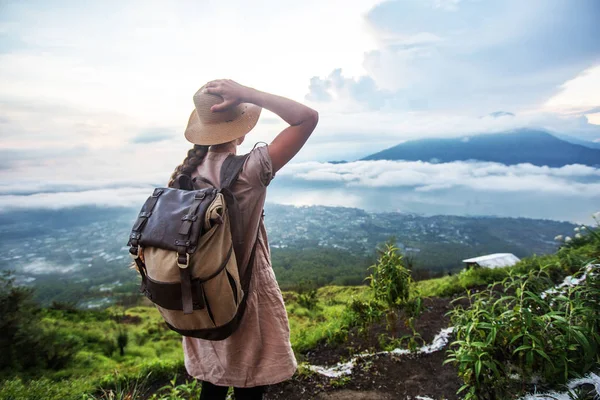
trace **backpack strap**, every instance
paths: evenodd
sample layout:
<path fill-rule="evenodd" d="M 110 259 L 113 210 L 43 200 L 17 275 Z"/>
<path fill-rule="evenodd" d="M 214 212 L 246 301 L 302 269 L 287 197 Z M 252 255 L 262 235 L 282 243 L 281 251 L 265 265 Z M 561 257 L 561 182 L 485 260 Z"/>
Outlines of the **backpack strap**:
<path fill-rule="evenodd" d="M 206 178 L 200 176 L 196 176 L 196 177 L 192 179 L 192 183 L 195 184 L 199 181 L 200 181 L 209 185 L 212 187 L 216 187 L 216 185 L 211 181 Z"/>
<path fill-rule="evenodd" d="M 241 251 L 243 250 L 245 229 L 238 204 L 234 194 L 230 189 L 233 184 L 238 178 L 249 155 L 249 154 L 239 156 L 229 155 L 223 163 L 221 168 L 220 175 L 221 191 L 225 197 L 229 208 L 233 211 L 230 215 L 232 236 L 236 257 L 241 263 Z M 244 275 L 240 277 L 244 295 L 234 322 L 232 326 L 237 326 L 244 313 L 247 299 L 249 293 L 253 267 L 260 232 L 259 228 L 253 245 L 248 263 L 245 268 Z"/>
<path fill-rule="evenodd" d="M 147 282 L 146 277 L 146 267 L 143 261 L 141 260 L 139 252 L 139 241 L 141 237 L 141 232 L 148 219 L 151 215 L 153 210 L 157 203 L 159 198 L 163 193 L 163 189 L 156 188 L 150 198 L 146 202 L 142 208 L 141 212 L 140 212 L 131 232 L 128 244 L 130 247 L 129 251 L 137 266 L 142 278 L 141 292 L 145 290 Z"/>
<path fill-rule="evenodd" d="M 234 247 L 237 258 L 239 261 L 243 245 L 245 229 L 236 197 L 231 190 L 231 186 L 235 183 L 241 172 L 249 154 L 239 156 L 229 155 L 224 161 L 221 167 L 220 174 L 220 191 L 225 197 L 228 208 L 231 210 L 230 215 L 232 231 L 232 236 L 234 243 Z"/>
<path fill-rule="evenodd" d="M 193 183 L 193 181 L 189 175 L 179 174 L 176 178 L 174 183 L 174 187 L 179 189 L 186 190 L 194 190 Z"/>
<path fill-rule="evenodd" d="M 190 243 L 189 238 L 192 226 L 197 221 L 199 209 L 206 196 L 205 191 L 197 191 L 194 196 L 194 200 L 187 212 L 183 217 L 183 221 L 179 231 L 180 239 L 174 240 L 177 247 L 177 264 L 179 268 L 180 274 L 183 314 L 191 314 L 193 311 L 192 284 L 192 278 L 189 266 Z"/>
<path fill-rule="evenodd" d="M 220 174 L 220 181 L 222 189 L 230 189 L 231 185 L 236 181 L 238 177 L 241 172 L 245 162 L 249 155 L 250 154 L 246 154 L 240 156 L 230 155 L 226 158 L 221 167 Z"/>

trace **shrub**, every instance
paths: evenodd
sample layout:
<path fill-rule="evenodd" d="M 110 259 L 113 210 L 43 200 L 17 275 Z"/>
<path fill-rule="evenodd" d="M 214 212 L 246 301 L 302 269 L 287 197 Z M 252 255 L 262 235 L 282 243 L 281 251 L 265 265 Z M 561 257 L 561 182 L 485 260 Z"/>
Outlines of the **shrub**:
<path fill-rule="evenodd" d="M 42 358 L 44 366 L 53 370 L 58 370 L 64 368 L 75 355 L 82 346 L 82 343 L 80 338 L 70 333 L 55 329 L 46 331 L 42 335 L 42 342 L 40 345 L 40 357 Z"/>
<path fill-rule="evenodd" d="M 113 353 L 117 350 L 117 344 L 115 340 L 111 337 L 107 335 L 106 334 L 105 338 L 102 343 L 102 350 L 104 355 L 108 357 L 111 357 Z"/>
<path fill-rule="evenodd" d="M 124 350 L 128 343 L 128 339 L 129 339 L 127 331 L 125 329 L 121 329 L 118 333 L 117 338 L 117 344 L 119 348 L 120 352 L 120 355 L 122 356 L 126 355 Z"/>
<path fill-rule="evenodd" d="M 355 326 L 359 328 L 359 333 L 366 336 L 369 334 L 371 326 L 382 318 L 384 314 L 384 307 L 378 302 L 374 300 L 363 300 L 352 298 L 351 302 L 348 304 L 344 318 L 347 320 L 348 326 Z"/>
<path fill-rule="evenodd" d="M 396 337 L 396 324 L 398 317 L 398 309 L 404 306 L 409 298 L 412 281 L 410 270 L 404 266 L 403 258 L 393 241 L 388 241 L 383 248 L 379 250 L 380 256 L 376 264 L 369 268 L 374 271 L 368 278 L 375 299 L 385 304 L 387 325 L 392 337 Z"/>
<path fill-rule="evenodd" d="M 297 290 L 298 294 L 297 301 L 299 305 L 309 310 L 313 310 L 317 307 L 318 301 L 316 286 L 310 281 L 303 281 L 299 286 Z"/>

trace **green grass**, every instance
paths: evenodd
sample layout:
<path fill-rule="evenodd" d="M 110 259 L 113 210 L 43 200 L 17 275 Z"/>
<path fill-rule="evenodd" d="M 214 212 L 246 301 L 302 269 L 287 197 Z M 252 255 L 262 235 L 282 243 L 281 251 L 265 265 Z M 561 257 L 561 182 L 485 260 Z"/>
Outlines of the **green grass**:
<path fill-rule="evenodd" d="M 68 311 L 47 309 L 43 310 L 42 324 L 46 328 L 51 328 L 77 338 L 79 350 L 72 361 L 64 368 L 59 370 L 30 371 L 26 374 L 19 374 L 4 382 L 0 391 L 0 399 L 42 398 L 47 399 L 81 399 L 81 393 L 93 391 L 97 386 L 114 386 L 115 380 L 152 373 L 153 378 L 161 379 L 166 376 L 170 378 L 175 371 L 180 370 L 183 365 L 183 356 L 181 348 L 181 337 L 167 328 L 157 310 L 152 307 L 137 307 L 126 310 L 112 308 L 102 311 Z M 116 342 L 118 333 L 125 329 L 129 338 L 124 357 L 120 355 Z M 124 317 L 137 323 L 118 323 Z M 44 388 L 48 390 L 46 394 Z"/>
<path fill-rule="evenodd" d="M 416 282 L 414 289 L 424 297 L 447 297 L 464 293 L 466 289 L 477 287 L 482 288 L 492 283 L 499 282 L 508 277 L 511 271 L 521 274 L 526 273 L 531 270 L 536 270 L 542 267 L 547 267 L 553 281 L 558 282 L 566 276 L 575 272 L 580 267 L 598 258 L 597 249 L 591 244 L 586 244 L 579 247 L 561 248 L 556 254 L 530 257 L 522 260 L 514 266 L 491 269 L 487 268 L 477 268 L 461 271 L 460 273 L 449 276 Z"/>
<path fill-rule="evenodd" d="M 317 289 L 317 305 L 310 310 L 295 302 L 296 294 L 292 292 L 284 292 L 291 333 L 291 342 L 294 349 L 297 354 L 313 347 L 322 340 L 338 341 L 343 338 L 344 330 L 348 323 L 344 318 L 347 304 L 354 298 L 364 299 L 368 298 L 369 294 L 366 286 L 328 286 Z"/>

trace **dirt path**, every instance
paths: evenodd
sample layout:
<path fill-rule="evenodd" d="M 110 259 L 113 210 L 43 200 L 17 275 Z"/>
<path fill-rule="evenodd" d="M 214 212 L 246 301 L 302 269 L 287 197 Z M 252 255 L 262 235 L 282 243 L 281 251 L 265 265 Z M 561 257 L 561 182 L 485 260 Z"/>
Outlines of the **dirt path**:
<path fill-rule="evenodd" d="M 265 397 L 269 400 L 332 399 L 414 399 L 418 396 L 425 396 L 435 399 L 458 399 L 456 392 L 461 385 L 456 368 L 450 365 L 443 365 L 447 347 L 432 353 L 396 356 L 388 354 L 374 356 L 358 360 L 350 375 L 345 375 L 338 378 L 329 378 L 316 373 L 297 374 L 289 381 L 270 387 Z M 339 345 L 321 344 L 303 355 L 305 361 L 313 365 L 332 366 L 341 361 L 346 361 L 356 354 L 365 351 L 374 352 L 382 350 L 378 339 L 378 335 L 385 332 L 385 325 L 375 325 L 368 336 L 360 335 L 356 332 L 351 332 L 347 342 Z M 450 324 L 449 318 L 445 315 L 452 307 L 448 299 L 433 298 L 424 300 L 424 311 L 416 322 L 416 328 L 426 343 L 431 343 L 434 337 Z M 406 331 L 406 327 L 400 322 L 398 328 L 400 332 Z"/>
<path fill-rule="evenodd" d="M 321 343 L 314 348 L 301 355 L 301 360 L 313 365 L 331 366 L 348 359 L 356 354 L 364 352 L 375 352 L 384 350 L 381 346 L 380 335 L 389 335 L 384 322 L 372 326 L 367 335 L 360 335 L 357 329 L 353 329 L 350 333 L 347 341 L 342 344 L 335 344 Z M 445 314 L 453 308 L 450 299 L 440 298 L 425 298 L 423 304 L 422 314 L 415 320 L 415 327 L 422 339 L 418 345 L 430 343 L 441 330 L 450 326 L 450 318 Z M 412 334 L 405 324 L 405 318 L 401 314 L 396 327 L 398 337 Z"/>
<path fill-rule="evenodd" d="M 435 399 L 443 398 L 451 400 L 460 398 L 455 394 L 461 385 L 455 368 L 449 365 L 442 365 L 445 358 L 445 350 L 437 352 L 415 356 L 404 356 L 382 355 L 359 361 L 351 374 L 340 378 L 328 378 L 318 374 L 301 375 L 297 374 L 291 380 L 270 387 L 264 398 L 269 400 L 332 399 L 352 399 L 360 397 L 349 397 L 344 394 L 364 393 L 366 399 L 413 399 L 417 396 L 426 396 Z"/>

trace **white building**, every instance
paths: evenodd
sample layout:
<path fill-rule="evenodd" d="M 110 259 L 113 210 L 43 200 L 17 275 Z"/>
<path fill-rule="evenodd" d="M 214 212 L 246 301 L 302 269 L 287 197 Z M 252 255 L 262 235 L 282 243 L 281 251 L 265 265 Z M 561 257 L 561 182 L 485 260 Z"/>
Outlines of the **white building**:
<path fill-rule="evenodd" d="M 466 263 L 466 268 L 477 267 L 496 268 L 501 267 L 512 266 L 521 260 L 514 255 L 510 253 L 497 253 L 463 260 L 463 263 Z"/>

